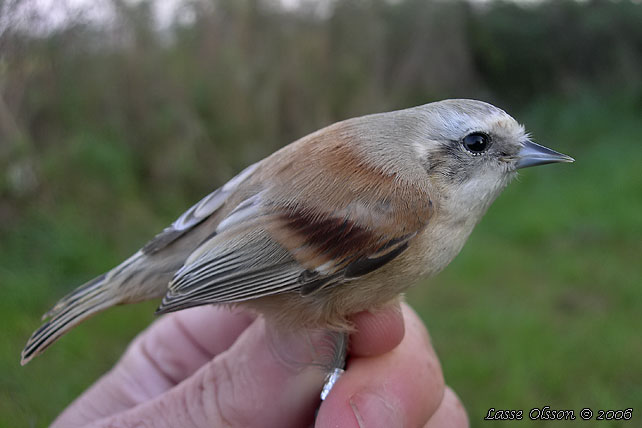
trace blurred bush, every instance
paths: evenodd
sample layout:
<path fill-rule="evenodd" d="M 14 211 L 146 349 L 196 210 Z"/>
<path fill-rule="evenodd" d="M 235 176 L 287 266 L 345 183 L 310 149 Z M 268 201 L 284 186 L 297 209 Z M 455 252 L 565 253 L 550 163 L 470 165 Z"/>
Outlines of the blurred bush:
<path fill-rule="evenodd" d="M 5 228 L 21 215 L 18 208 L 35 201 L 78 200 L 79 194 L 106 209 L 114 198 L 132 196 L 150 198 L 161 211 L 168 199 L 195 199 L 250 162 L 323 125 L 350 116 L 413 105 L 445 97 L 476 97 L 496 102 L 514 113 L 536 99 L 553 95 L 574 99 L 587 90 L 640 94 L 642 83 L 642 6 L 628 1 L 554 1 L 525 5 L 501 2 L 472 4 L 466 2 L 357 0 L 327 2 L 325 9 L 314 2 L 301 2 L 298 8 L 283 8 L 274 0 L 180 1 L 170 21 L 159 27 L 155 2 L 104 1 L 104 22 L 83 18 L 82 14 L 47 31 L 29 31 L 45 26 L 47 15 L 27 18 L 19 13 L 29 1 L 5 0 L 0 5 L 5 18 L 0 36 L 0 215 Z"/>

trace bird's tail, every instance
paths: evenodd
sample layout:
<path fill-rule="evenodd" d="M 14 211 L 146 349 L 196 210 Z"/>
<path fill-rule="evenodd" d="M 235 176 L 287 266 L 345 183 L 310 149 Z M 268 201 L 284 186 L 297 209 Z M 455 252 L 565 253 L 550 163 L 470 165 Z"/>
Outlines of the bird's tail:
<path fill-rule="evenodd" d="M 21 364 L 24 365 L 34 357 L 38 355 L 58 339 L 78 324 L 95 314 L 114 305 L 119 303 L 119 299 L 110 289 L 109 272 L 92 280 L 79 287 L 57 302 L 55 306 L 42 317 L 43 321 L 47 318 L 51 318 L 34 332 L 29 339 L 21 355 Z"/>
<path fill-rule="evenodd" d="M 49 319 L 37 330 L 30 337 L 21 355 L 22 366 L 39 354 L 74 327 L 95 314 L 115 305 L 127 303 L 134 303 L 160 297 L 165 294 L 167 285 L 173 274 L 182 261 L 176 258 L 172 259 L 162 258 L 150 259 L 142 251 L 138 252 L 110 271 L 80 286 L 57 302 L 55 306 L 42 317 L 43 321 Z"/>

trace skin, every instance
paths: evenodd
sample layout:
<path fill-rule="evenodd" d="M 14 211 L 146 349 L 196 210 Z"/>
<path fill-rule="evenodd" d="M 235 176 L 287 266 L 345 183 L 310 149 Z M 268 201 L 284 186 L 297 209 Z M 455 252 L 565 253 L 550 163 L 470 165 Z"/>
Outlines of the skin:
<path fill-rule="evenodd" d="M 262 318 L 255 319 L 247 313 L 212 307 L 196 308 L 168 315 L 157 321 L 135 339 L 116 366 L 79 397 L 57 418 L 52 427 L 180 427 L 189 428 L 236 426 L 249 428 L 270 426 L 289 427 L 396 427 L 463 428 L 469 426 L 466 412 L 454 392 L 444 384 L 441 368 L 427 332 L 417 315 L 406 305 L 395 304 L 375 313 L 366 312 L 355 315 L 351 320 L 359 330 L 351 338 L 351 348 L 346 371 L 314 418 L 322 375 L 315 367 L 303 363 L 312 357 L 310 344 L 319 339 L 312 334 L 273 335 Z M 289 364 L 280 355 L 286 349 L 289 356 L 295 355 L 302 364 Z"/>

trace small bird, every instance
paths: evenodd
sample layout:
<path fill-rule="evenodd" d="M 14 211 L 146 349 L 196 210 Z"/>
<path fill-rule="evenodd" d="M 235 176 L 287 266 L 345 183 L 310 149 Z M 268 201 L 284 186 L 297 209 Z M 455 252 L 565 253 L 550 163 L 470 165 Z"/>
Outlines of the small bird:
<path fill-rule="evenodd" d="M 520 168 L 556 162 L 573 162 L 572 158 L 531 142 L 523 127 L 503 110 L 477 100 L 452 99 L 387 113 L 374 114 L 338 122 L 304 137 L 247 168 L 185 212 L 135 254 L 110 271 L 81 286 L 63 298 L 42 318 L 49 320 L 33 333 L 21 355 L 24 365 L 76 325 L 95 314 L 114 305 L 139 302 L 163 297 L 157 313 L 161 314 L 207 304 L 238 304 L 259 313 L 279 329 L 324 329 L 337 333 L 339 360 L 345 358 L 346 334 L 351 331 L 349 315 L 385 306 L 420 278 L 436 275 L 456 256 L 480 218 Z"/>

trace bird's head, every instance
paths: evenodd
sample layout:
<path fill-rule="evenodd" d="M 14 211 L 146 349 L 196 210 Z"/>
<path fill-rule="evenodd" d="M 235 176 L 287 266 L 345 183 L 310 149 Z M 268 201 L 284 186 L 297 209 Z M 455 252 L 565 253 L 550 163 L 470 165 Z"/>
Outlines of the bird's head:
<path fill-rule="evenodd" d="M 418 119 L 417 135 L 411 140 L 422 165 L 428 173 L 429 179 L 444 198 L 450 198 L 462 209 L 473 210 L 478 207 L 483 212 L 514 176 L 518 169 L 533 166 L 559 162 L 573 162 L 572 158 L 532 142 L 522 125 L 501 109 L 480 101 L 461 99 L 454 99 L 423 105 L 407 111 Z"/>

